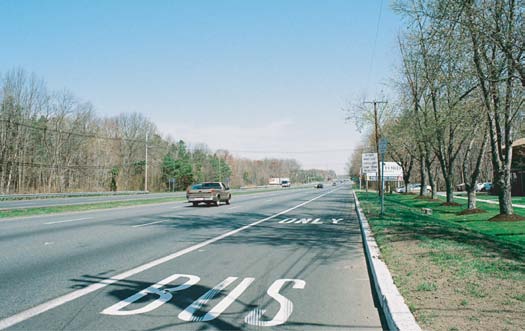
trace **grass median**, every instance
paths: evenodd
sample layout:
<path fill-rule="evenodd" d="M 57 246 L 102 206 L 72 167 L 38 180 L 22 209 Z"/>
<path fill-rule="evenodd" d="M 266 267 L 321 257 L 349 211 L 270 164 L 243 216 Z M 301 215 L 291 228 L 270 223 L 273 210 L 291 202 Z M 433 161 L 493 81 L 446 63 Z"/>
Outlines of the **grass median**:
<path fill-rule="evenodd" d="M 141 205 L 182 201 L 186 200 L 185 197 L 166 197 L 168 198 L 150 199 L 144 199 L 120 201 L 114 201 L 91 203 L 61 206 L 40 207 L 24 208 L 17 208 L 2 210 L 0 212 L 0 218 L 21 217 L 57 213 L 83 211 L 101 209 L 105 209 L 121 207 L 128 207 L 137 205 Z"/>
<path fill-rule="evenodd" d="M 470 215 L 458 215 L 467 205 L 453 207 L 441 206 L 442 201 L 418 200 L 415 195 L 385 195 L 385 216 L 381 218 L 379 200 L 376 193 L 357 192 L 358 197 L 380 247 L 382 256 L 392 273 L 394 280 L 422 328 L 428 330 L 522 330 L 525 323 L 525 222 L 492 222 L 486 221 L 498 213 L 498 205 L 478 203 L 478 207 L 488 212 Z M 422 215 L 421 208 L 432 208 L 432 215 Z M 525 217 L 525 209 L 516 208 L 514 212 Z"/>

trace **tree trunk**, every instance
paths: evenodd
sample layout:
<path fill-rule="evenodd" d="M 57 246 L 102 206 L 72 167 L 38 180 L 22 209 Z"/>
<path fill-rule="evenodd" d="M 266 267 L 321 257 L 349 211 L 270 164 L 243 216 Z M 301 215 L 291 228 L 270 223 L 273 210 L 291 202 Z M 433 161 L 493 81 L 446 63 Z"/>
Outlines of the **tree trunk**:
<path fill-rule="evenodd" d="M 497 182 L 498 188 L 498 194 L 500 210 L 500 214 L 509 215 L 513 215 L 513 209 L 511 195 L 511 180 L 510 171 L 506 171 L 502 174 L 499 174 L 499 178 Z"/>
<path fill-rule="evenodd" d="M 446 202 L 448 203 L 452 203 L 453 201 L 453 189 L 452 184 L 450 178 L 446 177 L 445 177 L 446 195 Z"/>
<path fill-rule="evenodd" d="M 475 188 L 469 187 L 467 191 L 468 208 L 469 210 L 474 209 L 476 209 L 476 195 Z"/>

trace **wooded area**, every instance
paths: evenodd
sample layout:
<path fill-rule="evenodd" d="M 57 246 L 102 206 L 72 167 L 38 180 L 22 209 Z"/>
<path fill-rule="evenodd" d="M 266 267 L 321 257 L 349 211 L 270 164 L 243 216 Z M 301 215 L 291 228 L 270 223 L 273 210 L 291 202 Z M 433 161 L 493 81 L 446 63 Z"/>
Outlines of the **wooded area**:
<path fill-rule="evenodd" d="M 499 197 L 500 213 L 506 215 L 513 214 L 511 199 L 512 174 L 511 170 L 513 141 L 523 136 L 525 93 L 525 0 L 467 0 L 463 1 L 445 0 L 399 0 L 394 3 L 395 10 L 403 16 L 406 28 L 399 36 L 399 47 L 401 58 L 399 74 L 396 78 L 397 100 L 390 100 L 388 105 L 381 108 L 380 135 L 389 140 L 389 157 L 403 168 L 405 186 L 411 181 L 421 183 L 421 196 L 428 182 L 432 188 L 432 197 L 439 190 L 445 191 L 447 204 L 454 204 L 453 192 L 457 184 L 463 184 L 469 195 L 468 209 L 476 209 L 476 182 L 491 181 Z M 351 107 L 352 117 L 370 118 L 370 110 L 362 105 Z M 374 132 L 369 132 L 370 143 L 362 148 L 366 153 L 376 148 L 373 138 Z M 354 155 L 351 167 L 355 176 L 361 155 Z"/>
<path fill-rule="evenodd" d="M 113 117 L 99 117 L 91 103 L 80 100 L 69 91 L 49 91 L 44 80 L 21 69 L 14 69 L 0 76 L 0 194 L 20 193 L 127 190 L 145 190 L 146 154 L 147 149 L 148 191 L 184 190 L 191 183 L 205 181 L 229 181 L 232 187 L 268 184 L 269 177 L 288 177 L 295 183 L 322 180 L 335 176 L 334 171 L 312 170 L 303 170 L 298 162 L 292 159 L 283 160 L 279 159 L 252 160 L 236 157 L 225 150 L 212 151 L 204 144 L 189 145 L 183 141 L 163 136 L 149 119 L 140 113 L 123 114 Z"/>

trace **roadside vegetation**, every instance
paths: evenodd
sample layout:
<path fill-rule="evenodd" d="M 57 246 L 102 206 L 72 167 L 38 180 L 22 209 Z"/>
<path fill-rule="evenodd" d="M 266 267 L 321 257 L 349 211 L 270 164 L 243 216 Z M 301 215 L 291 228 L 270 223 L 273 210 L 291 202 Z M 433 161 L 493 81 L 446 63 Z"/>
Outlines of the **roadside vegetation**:
<path fill-rule="evenodd" d="M 403 170 L 395 176 L 408 187 L 409 183 L 420 183 L 420 195 L 436 198 L 436 192 L 446 192 L 446 204 L 456 204 L 454 191 L 459 187 L 466 191 L 468 200 L 464 207 L 472 212 L 477 212 L 476 191 L 479 183 L 488 184 L 499 201 L 499 212 L 496 218 L 500 220 L 524 219 L 512 206 L 512 192 L 525 193 L 523 178 L 525 174 L 525 139 L 525 115 L 523 111 L 525 103 L 525 0 L 491 0 L 469 1 L 441 0 L 397 0 L 392 3 L 394 9 L 402 18 L 404 27 L 399 34 L 398 47 L 400 58 L 396 75 L 392 79 L 396 89 L 393 95 L 376 96 L 375 100 L 358 100 L 348 107 L 348 119 L 354 120 L 359 127 L 364 129 L 367 137 L 362 147 L 356 150 L 348 165 L 351 175 L 364 181 L 367 176 L 360 173 L 362 153 L 378 152 L 379 139 L 385 139 L 389 142 L 384 161 L 395 161 Z"/>
<path fill-rule="evenodd" d="M 295 159 L 268 158 L 257 160 L 236 157 L 226 150 L 212 150 L 203 143 L 191 144 L 161 134 L 154 123 L 141 113 L 125 113 L 111 117 L 102 117 L 97 114 L 95 106 L 65 90 L 55 91 L 49 90 L 43 79 L 22 69 L 14 69 L 0 74 L 0 194 L 118 191 L 129 191 L 146 190 L 156 192 L 183 190 L 192 183 L 206 181 L 226 181 L 233 187 L 267 185 L 270 177 L 288 177 L 293 184 L 309 181 L 320 181 L 336 177 L 333 171 L 313 169 L 303 169 Z M 145 176 L 149 179 L 145 185 Z"/>
<path fill-rule="evenodd" d="M 467 215 L 457 215 L 465 208 L 465 204 L 458 206 L 443 206 L 443 200 L 418 199 L 416 195 L 406 194 L 386 194 L 385 199 L 385 216 L 381 219 L 379 201 L 376 192 L 367 193 L 360 191 L 357 195 L 372 228 L 383 258 L 391 272 L 395 282 L 421 327 L 426 330 L 522 330 L 525 323 L 525 222 L 495 222 L 487 220 L 499 213 L 499 206 L 480 202 L 478 204 L 486 213 Z M 432 208 L 432 215 L 423 215 L 420 208 Z M 525 216 L 525 209 L 515 208 L 515 214 Z"/>

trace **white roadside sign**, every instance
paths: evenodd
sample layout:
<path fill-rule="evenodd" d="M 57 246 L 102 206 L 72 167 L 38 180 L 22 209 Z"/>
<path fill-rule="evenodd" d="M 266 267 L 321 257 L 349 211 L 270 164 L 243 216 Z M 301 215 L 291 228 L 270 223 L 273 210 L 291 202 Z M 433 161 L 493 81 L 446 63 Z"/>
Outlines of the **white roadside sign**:
<path fill-rule="evenodd" d="M 373 173 L 377 172 L 377 166 L 378 160 L 377 153 L 363 153 L 362 156 L 362 172 L 365 173 Z"/>
<path fill-rule="evenodd" d="M 403 172 L 401 167 L 395 162 L 384 162 L 384 172 L 385 180 L 392 181 L 398 180 L 402 180 Z M 367 172 L 368 179 L 372 181 L 376 181 L 377 179 L 377 175 L 376 171 L 371 171 L 373 172 Z"/>

